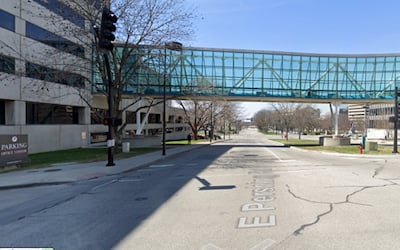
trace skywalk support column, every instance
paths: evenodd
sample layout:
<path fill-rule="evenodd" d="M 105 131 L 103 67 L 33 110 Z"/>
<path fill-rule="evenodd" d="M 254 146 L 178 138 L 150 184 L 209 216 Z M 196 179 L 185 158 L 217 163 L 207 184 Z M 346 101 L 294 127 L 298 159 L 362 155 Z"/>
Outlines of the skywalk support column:
<path fill-rule="evenodd" d="M 334 120 L 335 134 L 332 138 L 328 137 L 324 138 L 323 145 L 326 146 L 339 146 L 350 145 L 350 137 L 346 137 L 339 135 L 339 122 L 340 104 L 342 103 L 337 102 L 335 103 L 334 104 L 335 108 L 335 112 L 334 116 L 335 118 Z M 333 113 L 332 107 L 331 109 L 331 113 Z"/>
<path fill-rule="evenodd" d="M 340 103 L 336 102 L 335 104 L 334 102 L 335 108 L 335 136 L 338 136 L 339 134 L 339 115 L 340 111 L 339 109 Z"/>

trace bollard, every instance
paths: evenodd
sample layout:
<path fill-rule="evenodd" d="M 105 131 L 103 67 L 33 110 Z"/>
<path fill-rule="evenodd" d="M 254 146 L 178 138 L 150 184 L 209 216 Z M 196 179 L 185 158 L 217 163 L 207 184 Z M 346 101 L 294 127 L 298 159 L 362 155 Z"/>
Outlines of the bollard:
<path fill-rule="evenodd" d="M 359 146 L 359 153 L 362 154 L 363 152 L 363 146 L 361 143 Z"/>

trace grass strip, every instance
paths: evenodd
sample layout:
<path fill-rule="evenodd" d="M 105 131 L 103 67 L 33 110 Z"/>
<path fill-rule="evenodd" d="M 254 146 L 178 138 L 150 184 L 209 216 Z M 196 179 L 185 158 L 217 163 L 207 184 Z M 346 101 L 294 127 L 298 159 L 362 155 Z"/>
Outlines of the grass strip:
<path fill-rule="evenodd" d="M 188 143 L 188 142 L 185 138 L 185 140 L 166 141 L 166 145 L 187 145 Z M 191 140 L 191 144 L 203 143 L 204 142 L 209 142 L 209 140 L 207 139 L 200 139 L 194 140 L 195 139 Z"/>
<path fill-rule="evenodd" d="M 282 143 L 283 144 L 286 146 L 319 146 L 319 142 L 315 140 L 307 140 L 289 139 L 290 140 L 282 139 L 271 139 L 271 140 Z"/>
<path fill-rule="evenodd" d="M 21 167 L 25 169 L 28 168 L 32 168 L 47 167 L 53 164 L 59 163 L 80 162 L 87 162 L 102 161 L 107 160 L 108 156 L 107 152 L 108 148 L 74 148 L 76 149 L 61 150 L 57 151 L 45 152 L 41 153 L 29 154 L 29 158 L 31 159 L 31 162 L 22 164 Z M 161 150 L 158 148 L 133 148 L 130 152 L 126 153 L 118 153 L 114 155 L 114 159 L 121 159 L 156 151 Z"/>
<path fill-rule="evenodd" d="M 360 154 L 359 149 L 359 145 L 352 145 L 348 146 L 327 146 L 307 147 L 302 147 L 303 149 L 321 151 L 328 152 L 332 152 L 350 154 Z M 378 145 L 378 150 L 376 151 L 366 151 L 365 148 L 362 152 L 362 154 L 373 155 L 388 155 L 392 154 L 392 147 L 388 146 L 384 146 Z"/>
<path fill-rule="evenodd" d="M 271 139 L 271 140 L 282 143 L 286 146 L 293 146 L 298 147 L 304 149 L 317 151 L 332 152 L 348 154 L 360 154 L 359 149 L 359 144 L 350 145 L 346 146 L 320 146 L 318 141 L 314 140 L 305 140 L 291 139 L 287 140 L 283 139 Z M 378 145 L 378 151 L 369 151 L 363 150 L 362 154 L 375 155 L 385 155 L 392 154 L 392 146 L 386 146 Z"/>

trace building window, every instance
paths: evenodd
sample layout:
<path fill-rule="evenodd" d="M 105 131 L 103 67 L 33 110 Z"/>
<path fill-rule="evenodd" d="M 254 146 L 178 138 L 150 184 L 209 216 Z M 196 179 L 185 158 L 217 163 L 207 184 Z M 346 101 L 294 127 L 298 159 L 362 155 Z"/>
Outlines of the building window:
<path fill-rule="evenodd" d="M 183 122 L 183 118 L 180 116 L 178 116 L 175 121 L 175 123 L 182 123 Z"/>
<path fill-rule="evenodd" d="M 77 87 L 84 87 L 84 78 L 81 76 L 73 73 L 61 71 L 54 69 L 53 69 L 40 65 L 29 62 L 26 62 L 25 67 L 26 65 L 26 77 L 52 82 L 58 83 L 70 86 Z"/>
<path fill-rule="evenodd" d="M 150 124 L 161 123 L 161 116 L 162 115 L 158 114 L 151 113 L 150 115 L 149 113 L 148 119 L 148 123 Z"/>
<path fill-rule="evenodd" d="M 5 102 L 4 100 L 0 100 L 0 125 L 5 125 Z"/>
<path fill-rule="evenodd" d="M 15 17 L 13 15 L 6 12 L 2 10 L 0 10 L 0 27 L 1 27 L 14 32 L 15 30 Z"/>
<path fill-rule="evenodd" d="M 91 111 L 91 124 L 103 124 L 103 119 L 108 116 L 108 110 L 92 108 Z"/>
<path fill-rule="evenodd" d="M 136 112 L 134 112 L 126 111 L 126 123 L 129 124 L 136 124 Z"/>
<path fill-rule="evenodd" d="M 84 18 L 80 15 L 74 10 L 61 2 L 57 0 L 50 0 L 52 1 L 44 0 L 33 0 L 36 2 L 58 15 L 80 27 L 83 28 L 85 27 L 85 22 Z"/>
<path fill-rule="evenodd" d="M 79 109 L 78 107 L 59 105 L 39 103 L 32 103 L 26 102 L 26 123 L 29 124 L 79 124 Z"/>
<path fill-rule="evenodd" d="M 0 72 L 11 73 L 11 74 L 15 73 L 15 59 L 13 58 L 1 55 L 0 56 Z"/>
<path fill-rule="evenodd" d="M 84 50 L 83 46 L 78 45 L 64 38 L 54 34 L 48 31 L 29 22 L 26 22 L 26 36 L 37 41 L 45 44 L 60 50 L 74 55 L 80 57 L 84 58 L 85 56 Z"/>
<path fill-rule="evenodd" d="M 148 129 L 148 135 L 149 135 L 153 136 L 158 135 L 162 133 L 162 129 Z"/>

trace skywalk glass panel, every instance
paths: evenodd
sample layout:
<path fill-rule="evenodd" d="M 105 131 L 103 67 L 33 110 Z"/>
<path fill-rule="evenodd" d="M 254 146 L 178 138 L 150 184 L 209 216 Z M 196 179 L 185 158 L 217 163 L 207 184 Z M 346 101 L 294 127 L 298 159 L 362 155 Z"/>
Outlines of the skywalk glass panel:
<path fill-rule="evenodd" d="M 177 97 L 190 95 L 222 97 L 234 100 L 251 100 L 251 98 L 264 98 L 268 101 L 280 100 L 329 102 L 334 101 L 368 100 L 375 101 L 389 101 L 393 99 L 393 88 L 399 85 L 400 76 L 398 60 L 400 55 L 328 55 L 297 53 L 286 53 L 238 50 L 224 50 L 200 48 L 184 48 L 183 52 L 158 50 L 157 53 L 164 55 L 153 60 L 148 60 L 134 71 L 136 76 L 131 77 L 139 80 L 131 81 L 139 87 L 132 87 L 131 94 L 149 94 L 160 95 L 163 85 L 163 77 L 165 72 L 168 95 L 173 95 Z M 166 72 L 163 71 L 165 64 Z"/>

